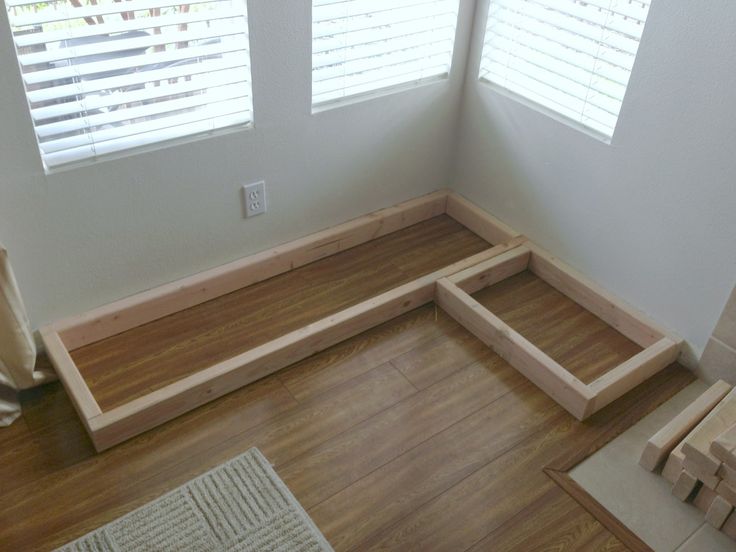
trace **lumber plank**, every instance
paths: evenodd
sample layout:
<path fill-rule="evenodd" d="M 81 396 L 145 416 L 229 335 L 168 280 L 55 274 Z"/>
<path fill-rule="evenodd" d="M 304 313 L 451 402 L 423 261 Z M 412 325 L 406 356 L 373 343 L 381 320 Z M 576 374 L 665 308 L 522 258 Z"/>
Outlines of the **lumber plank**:
<path fill-rule="evenodd" d="M 692 458 L 685 456 L 683 464 L 683 468 L 691 474 L 696 477 L 707 487 L 715 490 L 721 480 L 717 475 L 709 474 L 704 472 L 699 464 L 694 462 Z"/>
<path fill-rule="evenodd" d="M 736 504 L 736 489 L 732 487 L 725 481 L 721 481 L 715 489 L 717 493 L 731 504 L 733 505 Z"/>
<path fill-rule="evenodd" d="M 101 414 L 101 409 L 86 384 L 60 337 L 51 327 L 43 327 L 39 332 L 48 357 L 53 365 L 58 376 L 71 398 L 74 406 L 84 423 L 88 428 L 88 420 Z"/>
<path fill-rule="evenodd" d="M 679 444 L 670 454 L 665 464 L 661 474 L 665 479 L 672 484 L 674 485 L 683 469 L 684 459 L 684 455 L 681 447 L 682 443 Z"/>
<path fill-rule="evenodd" d="M 104 450 L 128 438 L 132 437 L 214 399 L 375 326 L 432 301 L 435 295 L 435 281 L 507 250 L 509 245 L 501 244 L 349 308 L 196 373 L 90 419 L 91 435 L 97 451 Z"/>
<path fill-rule="evenodd" d="M 682 449 L 686 457 L 690 457 L 694 463 L 699 464 L 703 472 L 711 475 L 715 475 L 722 462 L 710 452 L 710 443 L 727 428 L 736 423 L 736 389 L 732 389 L 726 397 L 717 405 L 685 440 Z"/>
<path fill-rule="evenodd" d="M 530 250 L 522 244 L 527 241 L 522 237 L 513 240 L 524 240 L 519 247 L 502 254 L 497 257 L 468 268 L 453 275 L 448 279 L 469 295 L 481 289 L 495 284 L 523 271 L 527 268 L 530 257 Z"/>
<path fill-rule="evenodd" d="M 712 504 L 715 499 L 717 495 L 716 491 L 705 486 L 702 484 L 693 499 L 692 504 L 704 513 L 706 513 Z"/>
<path fill-rule="evenodd" d="M 658 468 L 677 445 L 726 395 L 731 389 L 731 385 L 721 379 L 710 387 L 694 401 L 649 439 L 640 457 L 639 464 L 651 472 Z"/>
<path fill-rule="evenodd" d="M 698 479 L 694 476 L 683 469 L 678 477 L 672 489 L 672 494 L 681 501 L 686 501 L 695 489 L 698 483 Z"/>
<path fill-rule="evenodd" d="M 736 512 L 732 512 L 731 514 L 721 528 L 721 531 L 732 539 L 736 540 Z"/>
<path fill-rule="evenodd" d="M 677 359 L 680 349 L 680 344 L 667 337 L 664 337 L 654 344 L 646 348 L 636 355 L 600 377 L 588 385 L 594 396 L 589 406 L 590 413 L 600 410 L 656 373 L 672 363 Z"/>
<path fill-rule="evenodd" d="M 723 431 L 710 445 L 710 452 L 717 458 L 723 462 L 729 461 L 736 448 L 736 423 L 729 428 Z"/>
<path fill-rule="evenodd" d="M 472 231 L 494 245 L 506 242 L 520 235 L 515 230 L 498 219 L 466 199 L 455 192 L 448 192 L 446 199 L 446 213 Z"/>
<path fill-rule="evenodd" d="M 677 343 L 681 341 L 641 312 L 619 299 L 585 276 L 569 267 L 535 244 L 529 243 L 532 254 L 529 264 L 530 270 L 569 297 L 616 329 L 624 335 L 642 347 L 647 348 L 667 336 Z"/>
<path fill-rule="evenodd" d="M 733 505 L 720 496 L 716 496 L 706 514 L 705 518 L 708 523 L 717 529 L 721 529 L 726 520 L 733 510 Z"/>
<path fill-rule="evenodd" d="M 587 386 L 549 357 L 448 279 L 442 279 L 437 282 L 437 303 L 462 325 L 543 390 L 578 419 L 583 419 L 592 396 Z"/>
<path fill-rule="evenodd" d="M 736 488 L 736 470 L 727 464 L 723 463 L 716 474 L 729 485 L 734 488 Z"/>
<path fill-rule="evenodd" d="M 59 335 L 69 351 L 223 295 L 315 261 L 444 213 L 446 209 L 447 191 L 439 191 L 370 213 L 347 222 L 224 265 L 201 272 L 56 322 L 51 326 Z"/>

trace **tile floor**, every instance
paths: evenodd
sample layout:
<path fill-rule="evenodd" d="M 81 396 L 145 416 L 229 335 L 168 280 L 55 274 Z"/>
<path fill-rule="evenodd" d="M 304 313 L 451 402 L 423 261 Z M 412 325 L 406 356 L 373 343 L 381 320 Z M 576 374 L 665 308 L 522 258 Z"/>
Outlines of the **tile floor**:
<path fill-rule="evenodd" d="M 736 548 L 736 543 L 703 521 L 705 516 L 695 506 L 681 502 L 671 495 L 671 485 L 659 475 L 650 473 L 638 465 L 640 454 L 648 438 L 657 431 L 707 388 L 704 382 L 696 381 L 571 471 L 570 475 L 605 507 L 624 523 L 656 551 L 679 552 L 733 552 Z"/>

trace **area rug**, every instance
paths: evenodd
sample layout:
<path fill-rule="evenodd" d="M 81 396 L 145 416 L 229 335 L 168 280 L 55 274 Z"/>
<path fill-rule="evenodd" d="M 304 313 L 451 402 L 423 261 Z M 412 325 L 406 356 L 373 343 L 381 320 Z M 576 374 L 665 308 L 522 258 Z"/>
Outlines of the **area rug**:
<path fill-rule="evenodd" d="M 333 551 L 329 544 L 259 450 L 254 448 L 151 502 L 59 549 L 64 552 L 210 551 L 307 552 Z"/>

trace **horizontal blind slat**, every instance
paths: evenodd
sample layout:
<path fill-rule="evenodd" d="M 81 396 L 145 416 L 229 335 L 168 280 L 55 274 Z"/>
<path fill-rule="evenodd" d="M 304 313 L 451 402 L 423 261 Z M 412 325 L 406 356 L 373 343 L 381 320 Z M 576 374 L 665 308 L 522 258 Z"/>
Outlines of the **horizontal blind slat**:
<path fill-rule="evenodd" d="M 387 44 L 383 42 L 374 44 L 368 44 L 351 47 L 349 52 L 341 51 L 331 51 L 313 56 L 313 71 L 319 71 L 323 69 L 338 68 L 347 65 L 356 67 L 360 65 L 366 60 L 379 60 L 398 53 L 408 51 L 420 51 L 424 49 L 428 55 L 445 51 L 451 46 L 452 37 L 445 33 L 424 33 L 420 35 L 416 35 L 403 40 L 397 40 Z"/>
<path fill-rule="evenodd" d="M 243 102 L 235 100 L 212 105 L 205 108 L 158 118 L 150 120 L 93 131 L 68 137 L 54 139 L 40 143 L 41 149 L 46 153 L 54 153 L 83 145 L 87 143 L 98 144 L 105 141 L 165 128 L 186 122 L 192 122 L 233 113 L 248 112 L 244 107 Z"/>
<path fill-rule="evenodd" d="M 426 57 L 398 61 L 397 63 L 362 72 L 348 73 L 344 76 L 330 78 L 313 83 L 313 93 L 319 94 L 339 89 L 341 87 L 348 88 L 381 80 L 406 73 L 422 72 L 422 78 L 434 75 L 430 72 L 444 67 L 442 54 L 433 57 L 425 58 Z"/>
<path fill-rule="evenodd" d="M 100 73 L 123 70 L 137 70 L 143 67 L 163 63 L 179 62 L 237 52 L 247 55 L 243 42 L 239 41 L 224 41 L 217 44 L 184 48 L 172 51 L 127 56 L 120 58 L 96 62 L 85 63 L 27 73 L 23 75 L 26 84 L 38 84 L 44 82 L 88 76 Z"/>
<path fill-rule="evenodd" d="M 446 76 L 449 72 L 454 44 L 459 0 L 334 0 L 313 2 L 312 77 L 313 105 L 337 99 L 434 77 Z"/>
<path fill-rule="evenodd" d="M 77 7 L 66 5 L 61 9 L 44 9 L 30 15 L 10 16 L 11 26 L 18 27 L 31 26 L 48 23 L 81 19 L 92 17 L 110 15 L 116 15 L 124 13 L 171 7 L 175 6 L 205 4 L 221 2 L 226 2 L 230 0 L 199 0 L 190 2 L 173 0 L 133 0 Z"/>
<path fill-rule="evenodd" d="M 247 112 L 235 112 L 235 113 L 214 117 L 210 116 L 203 119 L 197 119 L 192 122 L 187 122 L 183 119 L 178 120 L 176 124 L 153 130 L 138 129 L 139 133 L 83 146 L 45 155 L 44 159 L 48 167 L 56 167 L 97 157 L 179 138 L 207 133 L 220 129 L 249 123 L 250 119 Z"/>
<path fill-rule="evenodd" d="M 149 48 L 153 46 L 204 40 L 242 34 L 245 39 L 242 26 L 228 25 L 218 25 L 204 30 L 181 31 L 129 38 L 124 38 L 103 41 L 77 46 L 71 46 L 48 51 L 19 55 L 17 60 L 24 66 L 68 59 L 81 58 L 109 53 L 116 53 Z"/>
<path fill-rule="evenodd" d="M 454 36 L 455 25 L 445 16 L 420 17 L 406 21 L 398 21 L 392 25 L 375 27 L 342 33 L 333 34 L 328 36 L 313 38 L 313 53 L 317 53 L 379 41 L 386 41 L 436 29 L 451 29 Z"/>
<path fill-rule="evenodd" d="M 42 44 L 49 44 L 66 40 L 121 33 L 129 31 L 153 29 L 157 27 L 187 25 L 201 22 L 244 17 L 241 11 L 223 7 L 215 10 L 200 11 L 183 14 L 171 14 L 111 22 L 81 27 L 72 27 L 59 30 L 52 30 L 41 32 L 36 32 L 14 36 L 15 45 L 19 48 Z M 247 26 L 245 20 L 242 25 Z"/>
<path fill-rule="evenodd" d="M 238 55 L 238 57 L 201 61 L 201 62 L 158 69 L 144 70 L 118 76 L 75 82 L 69 84 L 34 90 L 26 93 L 31 104 L 57 100 L 73 96 L 83 95 L 104 90 L 113 90 L 170 79 L 184 78 L 195 75 L 232 68 L 239 68 L 243 71 L 244 79 L 248 79 L 248 60 Z"/>
<path fill-rule="evenodd" d="M 518 26 L 529 29 L 533 28 L 535 32 L 543 36 L 555 37 L 566 42 L 574 41 L 580 49 L 590 48 L 594 53 L 599 47 L 614 48 L 623 53 L 631 56 L 635 55 L 638 42 L 626 37 L 610 33 L 605 34 L 606 29 L 596 28 L 587 24 L 580 24 L 573 18 L 565 18 L 558 14 L 551 16 L 543 10 L 535 9 L 521 11 L 516 4 L 508 5 L 500 4 L 497 8 L 495 21 L 500 22 L 516 21 Z M 532 0 L 522 0 L 522 2 L 529 2 Z"/>
<path fill-rule="evenodd" d="M 491 0 L 480 68 L 480 77 L 606 135 L 611 136 L 618 118 L 649 6 L 649 0 L 598 0 L 588 1 L 566 0 Z"/>
<path fill-rule="evenodd" d="M 402 2 L 394 2 L 377 0 L 371 1 L 338 2 L 313 8 L 312 21 L 315 26 L 324 23 L 334 24 L 343 22 L 352 18 L 358 18 L 363 19 L 367 18 L 391 22 L 404 15 L 415 14 L 437 10 L 444 10 L 452 6 L 453 0 L 406 0 Z"/>
<path fill-rule="evenodd" d="M 87 113 L 102 109 L 133 103 L 149 101 L 160 97 L 178 95 L 236 83 L 247 83 L 244 73 L 236 68 L 207 73 L 181 82 L 177 78 L 175 83 L 170 83 L 166 80 L 157 81 L 156 85 L 148 86 L 141 89 L 126 90 L 122 88 L 112 93 L 100 94 L 88 93 L 81 98 L 65 102 L 32 109 L 31 114 L 35 121 L 75 114 Z"/>
<path fill-rule="evenodd" d="M 391 67 L 404 62 L 425 59 L 432 60 L 444 55 L 447 47 L 445 41 L 431 43 L 389 52 L 380 55 L 358 58 L 348 63 L 339 63 L 332 65 L 327 65 L 317 68 L 313 72 L 313 85 L 334 78 L 344 78 L 351 75 L 355 75 L 384 68 Z"/>
<path fill-rule="evenodd" d="M 507 26 L 496 27 L 493 33 L 489 33 L 490 37 L 484 44 L 485 51 L 492 49 L 500 51 L 506 51 L 517 47 L 526 48 L 543 52 L 574 65 L 581 67 L 592 67 L 597 64 L 598 70 L 603 71 L 610 75 L 614 81 L 617 77 L 620 83 L 628 79 L 629 71 L 626 66 L 631 64 L 628 58 L 624 60 L 625 65 L 617 63 L 608 58 L 599 57 L 598 52 L 593 53 L 584 51 L 562 41 L 531 33 L 522 28 Z M 508 46 L 499 45 L 499 40 L 504 40 L 515 44 Z"/>
<path fill-rule="evenodd" d="M 191 134 L 209 132 L 224 127 L 249 123 L 252 119 L 248 25 L 245 0 L 207 0 L 185 3 L 162 0 L 81 0 L 85 4 L 74 6 L 52 0 L 48 2 L 30 2 L 10 0 L 9 14 L 16 49 L 38 143 L 46 167 L 53 167 Z"/>
<path fill-rule="evenodd" d="M 150 116 L 160 115 L 170 111 L 180 110 L 214 103 L 235 98 L 248 97 L 249 89 L 243 84 L 224 87 L 208 88 L 205 92 L 175 99 L 166 99 L 134 107 L 128 107 L 106 112 L 94 114 L 83 113 L 81 117 L 36 126 L 38 137 L 43 141 L 55 135 L 68 133 L 94 127 L 102 126 Z"/>

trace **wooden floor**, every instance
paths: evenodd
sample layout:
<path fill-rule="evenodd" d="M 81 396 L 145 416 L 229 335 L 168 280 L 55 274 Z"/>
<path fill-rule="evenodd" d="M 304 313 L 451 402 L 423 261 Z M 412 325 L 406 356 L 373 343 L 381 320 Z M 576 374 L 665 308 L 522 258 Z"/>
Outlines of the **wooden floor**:
<path fill-rule="evenodd" d="M 70 352 L 72 357 L 102 410 L 106 411 L 218 362 L 226 360 L 277 337 L 486 249 L 492 246 L 447 215 L 441 215 L 259 283 Z"/>
<path fill-rule="evenodd" d="M 525 271 L 476 293 L 474 298 L 583 382 L 588 383 L 640 352 L 642 348 L 576 303 L 569 300 L 552 286 L 529 271 Z"/>
<path fill-rule="evenodd" d="M 441 311 L 430 304 L 384 324 L 100 454 L 95 454 L 62 389 L 56 384 L 24 394 L 25 415 L 12 427 L 0 430 L 0 550 L 47 550 L 90 531 L 256 445 L 264 453 L 336 550 L 454 551 L 625 550 L 624 544 L 557 484 L 550 475 L 563 474 L 693 380 L 692 374 L 675 364 L 581 424 Z M 480 294 L 482 300 L 569 368 L 591 379 L 604 366 L 630 355 L 635 349 L 617 333 L 527 273 Z M 587 373 L 582 367 L 588 363 L 595 367 Z"/>

